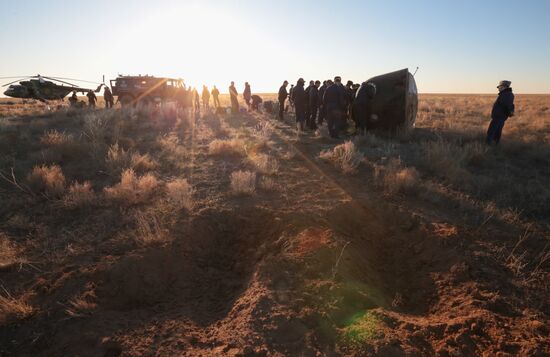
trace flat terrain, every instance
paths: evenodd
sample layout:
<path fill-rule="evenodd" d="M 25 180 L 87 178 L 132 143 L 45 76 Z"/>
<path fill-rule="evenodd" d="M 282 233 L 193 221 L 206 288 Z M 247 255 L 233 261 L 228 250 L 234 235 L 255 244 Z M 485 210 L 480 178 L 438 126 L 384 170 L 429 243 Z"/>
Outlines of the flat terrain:
<path fill-rule="evenodd" d="M 421 95 L 416 129 L 391 133 L 376 132 L 362 138 L 350 136 L 338 141 L 327 138 L 326 129 L 297 135 L 290 112 L 284 123 L 267 113 L 225 115 L 127 110 L 73 111 L 61 106 L 1 99 L 0 109 L 0 356 L 367 356 L 544 356 L 549 354 L 550 233 L 550 96 L 516 95 L 516 115 L 507 121 L 500 147 L 487 147 L 483 140 L 494 95 Z"/>

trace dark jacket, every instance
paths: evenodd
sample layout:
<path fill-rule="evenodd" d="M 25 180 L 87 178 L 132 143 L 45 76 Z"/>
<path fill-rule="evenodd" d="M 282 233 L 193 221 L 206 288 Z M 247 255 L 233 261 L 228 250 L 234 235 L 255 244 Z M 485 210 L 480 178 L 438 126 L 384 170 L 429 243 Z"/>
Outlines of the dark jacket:
<path fill-rule="evenodd" d="M 313 86 L 312 86 L 309 92 L 309 106 L 311 109 L 315 109 L 319 107 L 319 102 L 320 104 L 319 97 L 319 91 L 317 87 Z"/>
<path fill-rule="evenodd" d="M 331 110 L 345 110 L 347 103 L 347 93 L 345 87 L 340 84 L 335 83 L 329 86 L 326 90 L 323 99 L 323 103 L 326 109 L 330 111 Z"/>
<path fill-rule="evenodd" d="M 298 84 L 293 88 L 292 95 L 292 99 L 296 107 L 305 108 L 306 104 L 308 103 L 308 99 L 305 92 L 303 84 Z"/>
<path fill-rule="evenodd" d="M 346 89 L 347 97 L 347 102 L 349 106 L 353 101 L 354 99 L 354 91 L 352 87 L 350 86 L 346 86 L 345 89 Z"/>
<path fill-rule="evenodd" d="M 288 93 L 285 86 L 283 85 L 282 85 L 279 90 L 278 94 L 278 98 L 279 102 L 285 101 L 288 96 Z"/>
<path fill-rule="evenodd" d="M 491 114 L 491 118 L 494 119 L 505 120 L 509 117 L 513 115 L 515 109 L 514 104 L 514 95 L 512 92 L 512 88 L 506 88 L 499 93 L 497 98 L 493 106 Z"/>
<path fill-rule="evenodd" d="M 244 90 L 243 93 L 243 98 L 247 101 L 249 101 L 251 97 L 251 89 L 250 85 L 246 85 Z"/>
<path fill-rule="evenodd" d="M 308 96 L 309 99 L 309 93 L 311 89 L 313 86 L 314 85 L 307 85 L 309 86 L 305 88 L 306 95 Z"/>
<path fill-rule="evenodd" d="M 323 98 L 327 87 L 326 84 L 322 84 L 318 90 L 319 100 L 319 104 L 322 105 L 323 103 Z"/>

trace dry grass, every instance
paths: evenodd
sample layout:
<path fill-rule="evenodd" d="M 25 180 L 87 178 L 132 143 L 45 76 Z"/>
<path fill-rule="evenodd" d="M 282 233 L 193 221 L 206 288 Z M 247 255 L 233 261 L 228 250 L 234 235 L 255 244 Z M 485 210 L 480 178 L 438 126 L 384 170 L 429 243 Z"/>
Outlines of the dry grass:
<path fill-rule="evenodd" d="M 75 318 L 79 317 L 83 317 L 89 315 L 97 308 L 97 304 L 95 302 L 96 297 L 94 291 L 89 291 L 75 297 L 69 301 L 69 307 L 65 311 L 69 316 Z"/>
<path fill-rule="evenodd" d="M 132 205 L 149 201 L 160 186 L 160 182 L 158 180 L 153 174 L 149 173 L 138 177 L 133 169 L 127 169 L 121 173 L 121 179 L 119 183 L 112 187 L 106 187 L 104 191 L 107 198 L 122 205 Z"/>
<path fill-rule="evenodd" d="M 134 238 L 137 244 L 143 246 L 168 242 L 170 237 L 169 236 L 167 230 L 163 229 L 160 218 L 157 214 L 149 212 L 136 212 L 134 216 L 136 227 Z"/>
<path fill-rule="evenodd" d="M 176 179 L 171 181 L 166 184 L 166 193 L 168 201 L 173 205 L 178 208 L 183 208 L 189 211 L 192 210 L 194 205 L 193 196 L 194 191 L 191 185 L 187 181 L 186 179 Z"/>
<path fill-rule="evenodd" d="M 273 178 L 267 177 L 263 177 L 260 179 L 259 186 L 262 190 L 269 191 L 278 191 L 279 188 L 277 183 Z"/>
<path fill-rule="evenodd" d="M 40 139 L 41 144 L 48 147 L 55 146 L 59 146 L 66 145 L 70 143 L 74 140 L 72 136 L 67 134 L 63 132 L 59 132 L 54 129 L 46 132 L 44 134 Z"/>
<path fill-rule="evenodd" d="M 231 173 L 231 189 L 234 194 L 241 195 L 239 194 L 249 195 L 254 193 L 256 188 L 256 173 L 248 171 L 239 171 L 241 170 Z"/>
<path fill-rule="evenodd" d="M 256 138 L 257 143 L 259 147 L 266 147 L 272 135 L 274 130 L 273 126 L 270 122 L 266 121 L 262 121 L 261 123 L 257 125 L 253 132 L 253 134 Z"/>
<path fill-rule="evenodd" d="M 30 317 L 34 312 L 34 308 L 23 300 L 12 297 L 2 286 L 2 293 L 0 293 L 0 326 L 13 321 L 20 320 Z"/>
<path fill-rule="evenodd" d="M 153 171 L 159 167 L 159 165 L 148 153 L 142 154 L 125 150 L 117 142 L 109 147 L 105 161 L 106 165 L 110 172 L 117 173 L 129 168 L 130 168 L 137 172 Z"/>
<path fill-rule="evenodd" d="M 279 162 L 274 158 L 266 154 L 255 154 L 248 157 L 250 161 L 256 168 L 259 172 L 265 175 L 274 175 L 278 173 L 279 169 Z"/>
<path fill-rule="evenodd" d="M 16 247 L 9 239 L 4 233 L 0 232 L 0 269 L 4 267 L 10 266 L 20 261 L 20 253 Z"/>
<path fill-rule="evenodd" d="M 76 208 L 89 206 L 94 202 L 95 196 L 91 183 L 88 181 L 81 183 L 75 182 L 71 184 L 63 198 L 63 205 L 68 208 Z"/>
<path fill-rule="evenodd" d="M 325 150 L 320 153 L 320 158 L 328 161 L 341 170 L 343 173 L 348 174 L 354 173 L 364 158 L 363 154 L 357 150 L 355 144 L 351 141 L 347 141 L 344 143 L 336 146 L 331 150 Z"/>
<path fill-rule="evenodd" d="M 246 155 L 246 149 L 244 141 L 239 139 L 230 139 L 226 140 L 214 139 L 209 145 L 209 155 L 238 155 L 242 156 Z"/>
<path fill-rule="evenodd" d="M 377 177 L 382 181 L 385 191 L 392 194 L 403 192 L 412 192 L 419 187 L 419 175 L 417 170 L 413 167 L 403 167 L 401 160 L 398 158 L 394 158 L 385 166 L 381 168 L 379 166 L 375 172 Z"/>
<path fill-rule="evenodd" d="M 36 193 L 45 195 L 50 198 L 56 198 L 62 196 L 65 191 L 66 180 L 60 166 L 56 165 L 49 166 L 45 165 L 40 166 L 35 166 L 27 176 L 27 182 L 31 190 Z"/>

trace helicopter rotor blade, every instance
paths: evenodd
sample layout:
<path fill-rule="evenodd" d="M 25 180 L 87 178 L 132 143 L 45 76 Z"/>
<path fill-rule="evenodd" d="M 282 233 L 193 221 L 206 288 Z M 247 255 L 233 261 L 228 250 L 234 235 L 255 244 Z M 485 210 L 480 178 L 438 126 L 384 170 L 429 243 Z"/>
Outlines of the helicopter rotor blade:
<path fill-rule="evenodd" d="M 73 87 L 79 87 L 71 83 L 63 81 L 62 80 L 51 77 L 42 76 L 42 78 L 47 79 L 53 80 L 69 85 Z"/>
<path fill-rule="evenodd" d="M 85 80 L 74 79 L 72 78 L 54 77 L 50 77 L 50 78 L 58 80 L 68 80 L 80 82 L 94 84 L 102 84 L 98 82 L 89 81 Z"/>
<path fill-rule="evenodd" d="M 9 83 L 2 85 L 2 87 L 5 87 L 10 85 L 21 81 L 29 78 L 33 78 L 32 77 L 29 77 L 25 78 L 19 78 L 19 79 Z"/>
<path fill-rule="evenodd" d="M 0 79 L 12 79 L 17 78 L 24 79 L 34 77 L 32 76 L 8 76 L 4 77 L 0 77 Z"/>

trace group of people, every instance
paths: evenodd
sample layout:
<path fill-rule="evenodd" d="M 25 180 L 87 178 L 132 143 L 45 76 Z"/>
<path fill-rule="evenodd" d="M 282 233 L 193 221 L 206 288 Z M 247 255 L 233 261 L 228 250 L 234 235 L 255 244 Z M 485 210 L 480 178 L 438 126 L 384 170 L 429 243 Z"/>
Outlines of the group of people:
<path fill-rule="evenodd" d="M 105 86 L 104 93 L 105 108 L 109 109 L 114 106 L 114 97 L 109 87 Z M 88 108 L 95 109 L 97 101 L 97 97 L 94 91 L 90 90 L 85 94 L 88 99 Z M 71 96 L 69 98 L 69 103 L 71 107 L 84 107 L 86 103 L 78 101 L 77 91 L 73 91 Z"/>
<path fill-rule="evenodd" d="M 353 121 L 356 131 L 360 136 L 367 133 L 369 119 L 372 115 L 372 103 L 377 91 L 376 84 L 369 82 L 364 82 L 360 84 L 348 81 L 344 87 L 340 76 L 336 76 L 334 80 L 316 81 L 311 80 L 306 88 L 304 78 L 299 78 L 296 84 L 287 91 L 289 82 L 285 80 L 278 92 L 279 111 L 278 116 L 280 120 L 284 120 L 284 114 L 290 107 L 294 108 L 298 130 L 303 131 L 307 128 L 315 131 L 326 119 L 329 135 L 333 138 L 338 138 L 341 132 L 347 129 L 349 118 Z M 503 80 L 498 85 L 499 94 L 492 108 L 491 119 L 487 132 L 486 141 L 489 145 L 499 143 L 505 122 L 510 117 L 514 115 L 514 98 L 510 81 Z M 188 108 L 200 112 L 201 107 L 199 94 L 196 88 L 181 87 L 177 96 L 178 105 L 184 109 Z M 219 97 L 220 93 L 215 84 L 210 92 L 207 86 L 203 85 L 201 96 L 203 110 L 209 110 L 212 96 L 214 108 L 221 108 Z M 260 96 L 252 93 L 250 84 L 245 81 L 245 87 L 242 95 L 249 111 L 258 110 L 260 105 L 263 101 Z M 238 93 L 233 80 L 229 87 L 229 91 L 232 113 L 236 115 L 239 111 Z M 105 86 L 104 92 L 105 108 L 112 108 L 114 104 L 114 97 L 109 87 Z M 91 109 L 96 107 L 97 98 L 94 92 L 90 90 L 86 95 L 88 99 L 88 105 Z M 69 99 L 71 107 L 84 106 L 84 102 L 79 102 L 75 91 Z M 289 106 L 285 105 L 288 98 Z"/>
<path fill-rule="evenodd" d="M 245 87 L 243 93 L 243 98 L 247 107 L 247 111 L 260 111 L 260 104 L 263 103 L 263 99 L 257 94 L 252 94 L 251 87 L 249 83 L 245 81 Z M 231 112 L 234 114 L 238 113 L 239 111 L 238 92 L 233 81 L 232 81 L 229 87 L 229 91 L 231 104 Z"/>
<path fill-rule="evenodd" d="M 220 93 L 214 84 L 211 92 L 206 85 L 203 85 L 202 91 L 200 95 L 197 89 L 193 87 L 186 88 L 185 86 L 178 89 L 177 98 L 177 102 L 179 107 L 196 111 L 196 112 L 200 112 L 201 108 L 201 97 L 202 99 L 202 106 L 203 110 L 210 110 L 210 97 L 212 97 L 214 107 L 217 108 L 221 107 L 219 99 L 219 95 Z"/>
<path fill-rule="evenodd" d="M 334 80 L 318 81 L 310 81 L 308 87 L 305 87 L 305 82 L 303 78 L 298 79 L 296 85 L 291 85 L 290 91 L 287 91 L 288 81 L 284 81 L 278 92 L 279 110 L 278 116 L 280 120 L 284 120 L 284 112 L 289 110 L 285 103 L 288 98 L 290 106 L 294 108 L 298 130 L 302 131 L 306 129 L 315 130 L 326 120 L 329 133 L 332 138 L 338 138 L 341 132 L 348 128 L 348 118 L 354 122 L 356 130 L 361 134 L 365 134 L 368 126 L 368 118 L 371 113 L 371 103 L 376 93 L 376 85 L 366 81 L 360 85 L 349 80 L 344 87 L 340 76 L 336 76 Z"/>
<path fill-rule="evenodd" d="M 348 120 L 351 119 L 355 126 L 356 132 L 360 135 L 365 135 L 368 128 L 369 120 L 377 115 L 372 112 L 372 102 L 377 92 L 376 84 L 371 82 L 364 82 L 360 85 L 349 80 L 344 87 L 340 76 L 336 76 L 334 80 L 318 81 L 311 80 L 305 89 L 305 79 L 301 78 L 287 91 L 289 82 L 285 80 L 280 88 L 278 93 L 279 109 L 278 118 L 284 120 L 284 114 L 289 108 L 286 104 L 286 100 L 289 100 L 290 107 L 294 107 L 297 126 L 300 132 L 306 129 L 316 130 L 326 120 L 329 133 L 332 138 L 338 138 L 341 132 L 348 128 Z M 502 80 L 497 87 L 499 94 L 493 106 L 491 114 L 491 121 L 487 131 L 486 142 L 490 145 L 499 143 L 506 120 L 514 114 L 514 95 L 511 87 L 511 82 L 507 80 Z"/>

